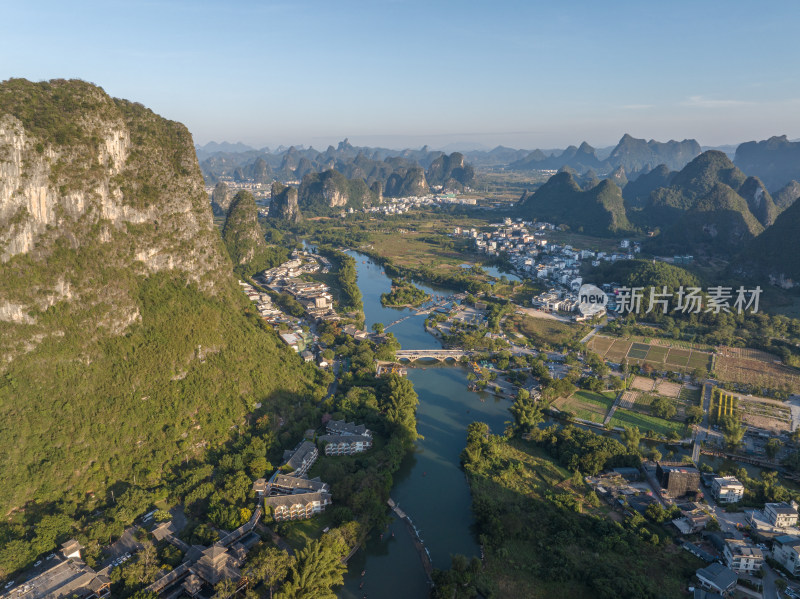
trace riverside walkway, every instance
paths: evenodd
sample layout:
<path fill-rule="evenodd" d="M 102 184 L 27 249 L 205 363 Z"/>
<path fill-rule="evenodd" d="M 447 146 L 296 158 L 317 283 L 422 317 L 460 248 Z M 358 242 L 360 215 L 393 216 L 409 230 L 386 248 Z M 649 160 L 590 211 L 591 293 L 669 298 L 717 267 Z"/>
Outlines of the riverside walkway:
<path fill-rule="evenodd" d="M 430 553 L 424 544 L 418 530 L 413 523 L 410 517 L 395 503 L 393 499 L 389 498 L 387 503 L 398 517 L 405 521 L 415 547 L 420 557 L 429 584 L 433 587 L 433 581 L 432 577 L 433 567 Z"/>

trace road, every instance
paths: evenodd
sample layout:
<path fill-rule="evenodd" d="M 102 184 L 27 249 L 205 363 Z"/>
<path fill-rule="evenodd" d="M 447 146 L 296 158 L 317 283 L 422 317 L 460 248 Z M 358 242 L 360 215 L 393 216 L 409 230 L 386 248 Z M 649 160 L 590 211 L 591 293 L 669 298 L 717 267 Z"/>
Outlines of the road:
<path fill-rule="evenodd" d="M 584 344 L 588 342 L 604 325 L 602 324 L 598 324 L 583 338 L 581 339 L 579 343 Z"/>
<path fill-rule="evenodd" d="M 703 409 L 703 419 L 697 429 L 697 433 L 695 439 L 693 449 L 692 459 L 695 464 L 699 464 L 700 450 L 703 442 L 707 436 L 708 428 L 708 414 L 710 407 L 711 395 L 713 386 L 706 382 L 702 387 L 703 391 L 702 405 Z"/>
<path fill-rule="evenodd" d="M 716 502 L 710 492 L 704 493 L 704 497 L 710 508 L 712 513 L 718 522 L 723 533 L 729 534 L 738 539 L 744 539 L 743 535 L 739 527 L 745 525 L 745 516 L 743 512 L 731 513 L 726 513 Z"/>
<path fill-rule="evenodd" d="M 763 599 L 778 599 L 779 597 L 775 582 L 777 578 L 777 575 L 771 567 L 765 563 L 763 567 L 763 579 L 762 577 L 763 587 L 762 591 L 763 595 Z"/>
<path fill-rule="evenodd" d="M 622 397 L 625 391 L 620 391 L 617 396 L 608 413 L 603 423 L 604 425 L 608 425 L 608 424 L 612 418 L 614 413 L 619 405 Z"/>

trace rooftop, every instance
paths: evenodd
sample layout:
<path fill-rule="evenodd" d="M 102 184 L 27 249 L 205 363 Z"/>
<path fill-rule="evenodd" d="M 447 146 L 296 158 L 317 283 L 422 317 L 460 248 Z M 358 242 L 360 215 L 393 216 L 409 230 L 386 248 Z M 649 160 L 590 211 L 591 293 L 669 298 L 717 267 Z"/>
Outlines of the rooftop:
<path fill-rule="evenodd" d="M 779 502 L 777 503 L 765 503 L 765 509 L 769 508 L 777 514 L 797 515 L 797 510 L 789 504 L 785 502 Z"/>
<path fill-rule="evenodd" d="M 331 420 L 326 425 L 327 431 L 332 434 L 349 435 L 365 435 L 368 431 L 365 425 L 357 425 L 354 423 L 348 423 L 343 420 Z"/>
<path fill-rule="evenodd" d="M 722 589 L 727 589 L 735 585 L 738 580 L 738 576 L 730 569 L 717 562 L 714 562 L 703 568 L 697 570 L 696 574 L 701 580 L 705 580 L 717 588 Z"/>
<path fill-rule="evenodd" d="M 289 467 L 295 470 L 301 467 L 306 460 L 316 451 L 316 446 L 309 441 L 304 441 L 294 450 L 289 450 L 284 453 L 284 459 Z"/>
<path fill-rule="evenodd" d="M 295 505 L 307 505 L 316 501 L 327 502 L 331 502 L 331 494 L 324 492 L 313 492 L 308 493 L 285 495 L 276 495 L 265 498 L 264 502 L 267 507 L 277 507 L 281 506 L 290 508 Z"/>
<path fill-rule="evenodd" d="M 319 437 L 319 441 L 330 443 L 356 443 L 358 442 L 371 443 L 372 441 L 371 437 L 363 435 L 339 434 L 327 434 Z"/>

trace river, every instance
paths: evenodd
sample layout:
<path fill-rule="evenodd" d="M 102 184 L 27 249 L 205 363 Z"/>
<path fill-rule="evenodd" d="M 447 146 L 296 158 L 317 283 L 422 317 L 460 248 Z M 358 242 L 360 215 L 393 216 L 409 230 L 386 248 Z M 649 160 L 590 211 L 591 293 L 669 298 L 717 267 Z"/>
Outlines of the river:
<path fill-rule="evenodd" d="M 479 555 L 480 550 L 473 528 L 469 487 L 459 464 L 459 456 L 465 444 L 467 426 L 474 421 L 485 421 L 495 433 L 501 433 L 510 417 L 508 400 L 499 400 L 490 395 L 470 392 L 467 388 L 467 372 L 463 367 L 432 365 L 408 369 L 408 378 L 413 382 L 420 401 L 417 413 L 417 429 L 422 438 L 417 441 L 415 450 L 405 459 L 395 477 L 391 496 L 415 523 L 430 553 L 434 567 L 443 569 L 449 567 L 451 554 Z M 360 599 L 364 596 L 383 599 L 427 597 L 428 588 L 423 567 L 405 523 L 396 518 L 381 538 L 377 533 L 351 558 L 343 589 L 339 593 L 340 599 Z M 413 312 L 407 309 L 384 308 L 380 302 L 380 295 L 390 290 L 390 281 L 380 266 L 361 254 L 347 252 L 356 259 L 359 285 L 362 294 L 367 329 L 377 322 L 387 325 Z M 434 349 L 442 346 L 437 339 L 424 330 L 425 316 L 414 315 L 388 329 L 396 336 L 404 349 Z M 447 295 L 449 291 L 416 284 L 431 295 Z"/>

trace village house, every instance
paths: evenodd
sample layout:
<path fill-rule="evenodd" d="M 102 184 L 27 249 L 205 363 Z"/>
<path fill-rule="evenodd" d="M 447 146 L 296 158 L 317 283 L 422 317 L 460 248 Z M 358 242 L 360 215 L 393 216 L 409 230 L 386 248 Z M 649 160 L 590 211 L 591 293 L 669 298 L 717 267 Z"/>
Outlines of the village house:
<path fill-rule="evenodd" d="M 725 596 L 733 592 L 738 582 L 738 575 L 730 569 L 717 562 L 714 562 L 703 568 L 697 570 L 696 575 L 700 583 L 703 588 L 720 594 Z"/>
<path fill-rule="evenodd" d="M 763 553 L 759 548 L 746 541 L 738 539 L 726 539 L 723 554 L 727 567 L 736 572 L 751 574 L 760 570 L 764 561 Z"/>
<path fill-rule="evenodd" d="M 350 455 L 365 451 L 372 446 L 372 432 L 363 425 L 357 425 L 354 423 L 348 423 L 343 420 L 331 420 L 326 425 L 327 434 L 319 437 L 319 441 L 324 444 L 324 450 L 326 455 Z"/>
<path fill-rule="evenodd" d="M 346 455 L 350 455 L 363 452 L 372 447 L 372 438 L 368 436 L 356 435 L 330 435 L 324 435 L 319 437 L 319 441 L 323 443 L 325 455 L 331 456 Z"/>
<path fill-rule="evenodd" d="M 740 501 L 744 494 L 744 487 L 738 479 L 732 476 L 717 477 L 712 480 L 711 488 L 712 494 L 717 501 L 721 503 L 734 503 Z"/>
<path fill-rule="evenodd" d="M 17 598 L 34 599 L 77 597 L 84 599 L 104 598 L 110 595 L 111 580 L 108 576 L 97 572 L 83 562 L 80 553 L 83 548 L 78 541 L 72 539 L 62 544 L 59 556 L 55 557 L 55 563 L 43 572 L 16 587 L 1 593 L 0 598 L 5 599 Z"/>
<path fill-rule="evenodd" d="M 328 484 L 323 482 L 318 478 L 308 479 L 297 476 L 287 475 L 276 472 L 267 485 L 266 496 L 264 502 L 265 507 L 272 511 L 273 518 L 277 521 L 301 519 L 305 519 L 323 511 L 331 503 L 331 496 Z"/>
<path fill-rule="evenodd" d="M 794 576 L 800 575 L 800 537 L 793 535 L 782 535 L 773 539 L 772 553 L 774 559 L 780 563 L 788 572 Z"/>
<path fill-rule="evenodd" d="M 283 468 L 287 474 L 298 476 L 303 476 L 311 467 L 318 457 L 318 451 L 316 446 L 310 441 L 303 441 L 293 450 L 288 450 L 283 453 L 284 464 Z"/>
<path fill-rule="evenodd" d="M 331 495 L 328 493 L 306 493 L 299 495 L 286 495 L 269 497 L 265 498 L 265 506 L 271 508 L 273 517 L 277 521 L 307 519 L 318 513 L 321 513 L 327 506 L 331 504 Z"/>
<path fill-rule="evenodd" d="M 778 528 L 785 528 L 795 526 L 798 521 L 798 512 L 796 506 L 785 502 L 780 502 L 776 503 L 766 503 L 764 508 L 763 513 L 768 523 Z"/>

